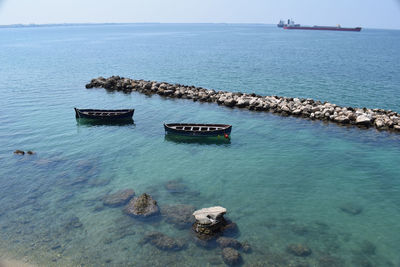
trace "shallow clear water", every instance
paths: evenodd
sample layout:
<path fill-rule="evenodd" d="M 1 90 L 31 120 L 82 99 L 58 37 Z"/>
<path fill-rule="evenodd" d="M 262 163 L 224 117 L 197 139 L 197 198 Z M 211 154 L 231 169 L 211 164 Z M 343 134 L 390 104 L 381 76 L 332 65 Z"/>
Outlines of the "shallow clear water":
<path fill-rule="evenodd" d="M 137 194 L 147 192 L 154 196 L 161 208 L 168 204 L 185 203 L 199 208 L 220 205 L 228 209 L 228 217 L 239 225 L 239 241 L 249 241 L 254 251 L 250 254 L 242 253 L 244 266 L 287 266 L 305 262 L 312 266 L 399 266 L 400 181 L 400 135 L 391 133 L 343 127 L 333 124 L 222 107 L 212 104 L 132 94 L 108 93 L 102 89 L 85 90 L 84 85 L 94 77 L 116 75 L 140 79 L 174 82 L 222 90 L 254 92 L 261 94 L 313 98 L 342 105 L 376 107 L 400 111 L 400 55 L 397 49 L 400 39 L 400 31 L 364 30 L 360 33 L 288 31 L 265 25 L 192 25 L 134 24 L 0 29 L 0 106 L 0 252 L 27 257 L 40 265 L 135 266 L 187 265 L 191 266 L 224 265 L 218 249 L 205 250 L 193 242 L 190 229 L 178 229 L 163 219 L 142 221 L 123 215 L 122 208 L 103 207 L 102 196 L 120 189 L 133 188 Z M 189 142 L 165 139 L 162 123 L 178 121 L 228 123 L 234 125 L 231 142 Z M 91 108 L 135 108 L 135 124 L 120 126 L 94 126 L 77 124 L 72 107 Z M 168 252 L 140 242 L 145 233 L 156 230 L 187 242 L 186 249 L 176 252 Z M 310 256 L 302 258 L 287 253 L 286 246 L 292 243 L 306 243 L 313 251 Z M 177 180 L 186 187 L 185 193 L 171 194 L 164 186 L 170 180 Z M 13 156 L 15 149 L 32 150 L 38 153 L 33 156 Z M 347 213 L 340 208 L 345 205 L 362 209 L 358 215 Z M 76 216 L 83 226 L 69 227 Z"/>

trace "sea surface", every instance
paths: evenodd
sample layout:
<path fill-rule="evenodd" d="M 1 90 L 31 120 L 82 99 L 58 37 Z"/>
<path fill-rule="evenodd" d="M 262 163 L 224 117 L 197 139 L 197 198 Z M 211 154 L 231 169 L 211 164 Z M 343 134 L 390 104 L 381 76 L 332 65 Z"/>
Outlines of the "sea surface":
<path fill-rule="evenodd" d="M 252 253 L 241 252 L 243 266 L 400 266 L 400 134 L 340 126 L 324 122 L 228 108 L 212 104 L 138 94 L 108 93 L 103 89 L 85 89 L 85 84 L 95 77 L 117 75 L 132 78 L 199 86 L 219 90 L 253 92 L 264 95 L 311 98 L 346 106 L 392 109 L 400 113 L 400 31 L 364 29 L 359 33 L 318 31 L 287 31 L 271 25 L 197 24 L 117 24 L 113 25 L 77 25 L 7 28 L 0 28 L 0 255 L 26 259 L 40 266 L 224 266 L 220 248 L 203 248 L 196 243 L 190 227 L 182 229 L 169 222 L 165 215 L 147 220 L 140 220 L 124 215 L 122 207 L 103 206 L 104 195 L 132 187 L 138 196 L 146 192 L 153 196 L 163 212 L 168 205 L 183 204 L 200 208 L 221 205 L 229 210 L 225 216 L 237 224 L 239 232 L 233 237 L 252 246 Z M 233 124 L 231 140 L 189 140 L 165 138 L 163 122 L 200 122 Z M 81 124 L 75 119 L 73 108 L 135 108 L 134 124 L 120 125 Z M 161 250 L 142 240 L 151 231 L 159 231 L 186 244 L 182 251 Z M 292 243 L 311 248 L 311 255 L 302 257 L 291 254 L 287 248 Z M 13 155 L 15 149 L 35 151 L 35 155 Z"/>

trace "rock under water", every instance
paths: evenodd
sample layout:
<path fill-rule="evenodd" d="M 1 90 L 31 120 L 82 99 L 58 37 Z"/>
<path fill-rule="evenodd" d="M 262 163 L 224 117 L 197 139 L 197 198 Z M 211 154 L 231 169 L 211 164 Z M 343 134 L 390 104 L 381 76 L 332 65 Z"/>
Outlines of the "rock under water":
<path fill-rule="evenodd" d="M 145 235 L 141 242 L 143 244 L 149 243 L 150 244 L 161 250 L 174 251 L 178 251 L 183 249 L 186 247 L 184 242 L 181 241 L 168 236 L 160 232 L 150 232 Z"/>
<path fill-rule="evenodd" d="M 179 204 L 175 205 L 167 205 L 161 208 L 161 212 L 162 214 L 165 218 L 167 223 L 171 223 L 179 229 L 188 228 L 195 222 L 195 218 L 192 214 L 195 210 L 195 208 L 190 205 Z"/>
<path fill-rule="evenodd" d="M 231 266 L 240 264 L 242 261 L 241 255 L 240 254 L 237 250 L 230 247 L 229 247 L 222 249 L 222 257 L 224 261 L 226 264 Z"/>
<path fill-rule="evenodd" d="M 125 190 L 120 190 L 114 193 L 107 195 L 103 198 L 103 204 L 107 206 L 110 206 L 114 207 L 126 204 L 134 195 L 135 193 L 133 189 L 123 189 Z"/>

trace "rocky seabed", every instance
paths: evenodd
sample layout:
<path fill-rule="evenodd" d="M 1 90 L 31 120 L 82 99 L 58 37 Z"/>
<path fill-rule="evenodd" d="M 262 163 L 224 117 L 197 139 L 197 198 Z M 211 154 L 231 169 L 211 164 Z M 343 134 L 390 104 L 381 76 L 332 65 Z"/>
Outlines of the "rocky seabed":
<path fill-rule="evenodd" d="M 172 84 L 164 82 L 137 80 L 116 76 L 112 76 L 108 78 L 101 77 L 92 79 L 90 83 L 86 85 L 86 88 L 104 88 L 109 91 L 120 91 L 125 93 L 129 93 L 133 91 L 143 93 L 148 95 L 157 94 L 166 97 L 174 98 L 191 99 L 194 101 L 211 102 L 230 107 L 244 108 L 256 111 L 266 111 L 280 114 L 286 116 L 295 116 L 307 118 L 314 120 L 321 120 L 333 122 L 344 125 L 354 125 L 363 128 L 373 127 L 380 130 L 386 130 L 400 132 L 400 115 L 394 111 L 381 109 L 360 108 L 350 107 L 343 107 L 327 102 L 318 101 L 311 99 L 274 96 L 262 96 L 254 93 L 250 94 L 238 92 L 217 91 L 212 89 L 206 89 L 201 87 L 189 86 L 178 84 Z"/>

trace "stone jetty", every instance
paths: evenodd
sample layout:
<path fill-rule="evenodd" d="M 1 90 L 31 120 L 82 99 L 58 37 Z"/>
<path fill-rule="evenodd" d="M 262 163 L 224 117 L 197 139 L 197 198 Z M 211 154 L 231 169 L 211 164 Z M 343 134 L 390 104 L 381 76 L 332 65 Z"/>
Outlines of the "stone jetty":
<path fill-rule="evenodd" d="M 206 89 L 201 87 L 189 86 L 164 82 L 137 80 L 116 76 L 112 76 L 108 78 L 99 77 L 86 84 L 86 88 L 104 88 L 109 91 L 120 91 L 125 93 L 138 92 L 150 95 L 157 94 L 166 97 L 173 98 L 192 99 L 193 101 L 210 102 L 229 107 L 243 108 L 256 111 L 267 111 L 280 114 L 286 116 L 295 116 L 308 118 L 314 120 L 323 120 L 345 125 L 352 125 L 359 126 L 363 128 L 374 127 L 380 130 L 386 130 L 395 131 L 400 133 L 400 114 L 390 110 L 378 109 L 347 107 L 343 107 L 327 102 L 323 102 L 311 99 L 287 97 L 275 96 L 263 96 L 253 93 L 251 94 L 238 92 L 218 91 L 211 89 Z"/>

